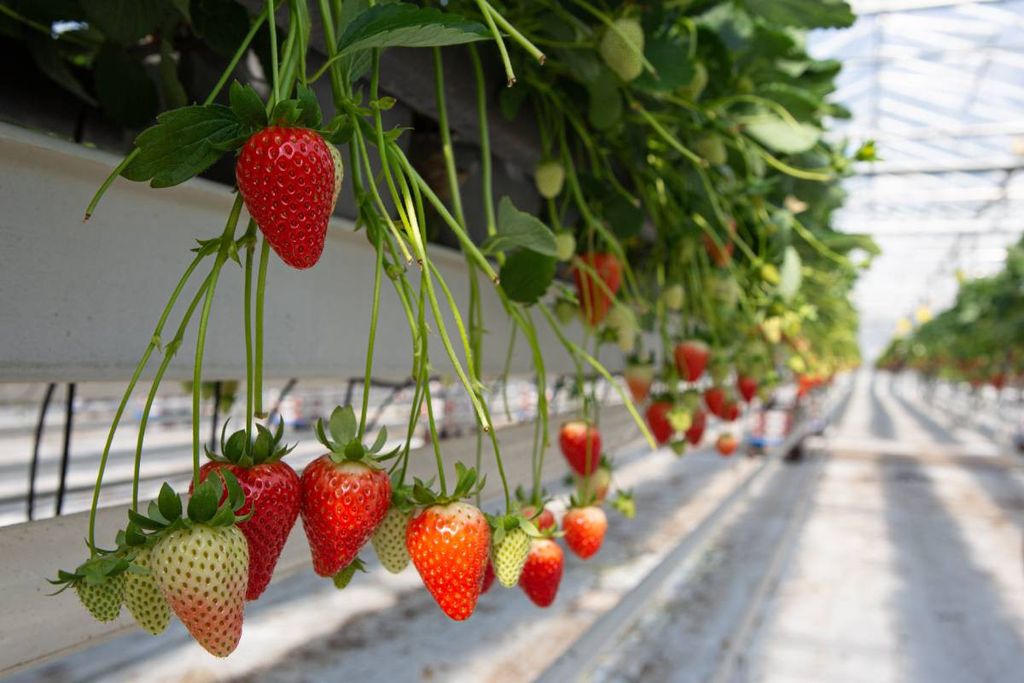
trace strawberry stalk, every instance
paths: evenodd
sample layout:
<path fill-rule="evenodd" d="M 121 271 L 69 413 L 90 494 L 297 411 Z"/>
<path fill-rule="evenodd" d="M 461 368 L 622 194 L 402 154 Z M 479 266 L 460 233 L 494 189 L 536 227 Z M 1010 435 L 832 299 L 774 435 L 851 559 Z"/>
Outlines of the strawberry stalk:
<path fill-rule="evenodd" d="M 256 221 L 250 220 L 244 240 L 245 244 L 244 306 L 243 310 L 246 363 L 246 444 L 251 443 L 251 439 L 254 405 L 254 388 L 253 379 L 254 371 L 253 348 L 252 312 L 253 280 L 253 267 L 256 238 Z"/>
<path fill-rule="evenodd" d="M 504 40 L 492 14 L 492 8 L 483 0 L 477 0 L 477 4 L 483 17 L 485 22 L 493 37 L 497 47 L 505 70 L 507 82 L 507 86 L 511 88 L 516 83 L 516 78 Z"/>
<path fill-rule="evenodd" d="M 253 384 L 254 404 L 253 413 L 258 418 L 266 417 L 263 407 L 263 337 L 266 281 L 270 252 L 269 242 L 263 237 L 257 277 L 255 308 L 255 331 Z"/>
<path fill-rule="evenodd" d="M 201 445 L 199 430 L 200 422 L 202 367 L 207 329 L 215 291 L 220 272 L 234 243 L 234 233 L 237 225 L 243 202 L 240 193 L 236 198 L 220 241 L 220 246 L 211 273 L 210 281 L 207 288 L 198 327 L 195 357 L 193 373 L 192 419 L 193 463 L 193 486 L 198 487 L 200 483 L 199 477 Z"/>

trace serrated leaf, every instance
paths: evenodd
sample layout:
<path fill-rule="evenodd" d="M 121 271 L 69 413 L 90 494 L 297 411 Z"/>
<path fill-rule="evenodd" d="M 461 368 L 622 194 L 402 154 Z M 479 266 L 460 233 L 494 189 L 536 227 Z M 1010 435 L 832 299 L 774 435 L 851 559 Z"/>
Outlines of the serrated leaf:
<path fill-rule="evenodd" d="M 232 55 L 242 43 L 250 27 L 249 15 L 245 8 L 234 0 L 190 0 L 190 12 L 193 29 L 215 51 L 224 55 Z"/>
<path fill-rule="evenodd" d="M 153 187 L 167 187 L 179 184 L 193 177 L 213 164 L 223 153 L 216 145 L 239 138 L 244 130 L 230 108 L 219 105 L 195 106 L 168 111 L 158 116 L 158 123 L 142 132 L 136 139 L 136 145 L 140 150 L 139 156 L 121 173 L 124 177 L 136 181 L 150 180 Z"/>
<path fill-rule="evenodd" d="M 780 271 L 780 280 L 777 290 L 780 296 L 787 301 L 791 299 L 799 289 L 802 278 L 802 262 L 799 254 L 794 247 L 790 246 L 785 249 L 783 261 Z"/>
<path fill-rule="evenodd" d="M 428 47 L 461 44 L 488 39 L 492 36 L 483 25 L 452 13 L 443 13 L 433 8 L 423 8 L 407 3 L 396 3 L 370 7 L 355 17 L 347 27 L 339 40 L 338 53 L 344 55 L 358 50 L 393 47 Z"/>
<path fill-rule="evenodd" d="M 194 491 L 189 501 L 187 510 L 189 519 L 201 523 L 207 522 L 213 517 L 217 510 L 221 492 L 215 482 L 219 479 L 211 476 L 198 486 Z"/>
<path fill-rule="evenodd" d="M 556 267 L 556 258 L 524 249 L 510 253 L 500 271 L 500 285 L 512 301 L 528 304 L 536 303 L 547 290 L 554 278 Z"/>
<path fill-rule="evenodd" d="M 844 0 L 745 0 L 745 5 L 752 16 L 763 18 L 768 24 L 806 28 L 843 28 L 851 26 L 855 20 L 855 16 L 849 4 Z"/>
<path fill-rule="evenodd" d="M 805 123 L 789 121 L 769 112 L 739 118 L 739 120 L 747 134 L 773 151 L 785 154 L 796 154 L 810 150 L 817 143 L 821 136 L 821 129 Z"/>
<path fill-rule="evenodd" d="M 549 256 L 557 256 L 557 244 L 553 233 L 545 224 L 532 215 L 517 209 L 509 197 L 504 196 L 499 203 L 497 233 L 487 239 L 481 247 L 484 253 L 491 254 L 508 251 L 519 248 L 526 249 Z"/>
<path fill-rule="evenodd" d="M 164 483 L 160 490 L 157 501 L 160 513 L 164 520 L 169 522 L 177 519 L 181 517 L 182 507 L 180 498 L 168 484 Z"/>
<path fill-rule="evenodd" d="M 354 439 L 357 431 L 357 422 L 352 405 L 342 407 L 336 407 L 330 417 L 328 426 L 334 441 L 341 446 L 345 446 Z"/>
<path fill-rule="evenodd" d="M 260 128 L 267 125 L 267 117 L 265 105 L 254 89 L 249 85 L 244 86 L 237 81 L 233 81 L 229 92 L 230 106 L 240 123 L 255 128 Z"/>

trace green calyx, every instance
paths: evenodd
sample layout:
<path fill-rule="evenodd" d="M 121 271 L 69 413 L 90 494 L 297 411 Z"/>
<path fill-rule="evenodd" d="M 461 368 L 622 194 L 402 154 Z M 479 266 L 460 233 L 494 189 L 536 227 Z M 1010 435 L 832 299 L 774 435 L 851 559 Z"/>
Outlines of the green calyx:
<path fill-rule="evenodd" d="M 521 529 L 531 538 L 539 538 L 549 536 L 549 534 L 540 531 L 536 525 L 531 519 L 527 519 L 521 512 L 515 512 L 502 515 L 492 515 L 484 513 L 491 528 L 491 544 L 496 547 L 500 545 L 511 532 L 517 529 Z"/>
<path fill-rule="evenodd" d="M 339 407 L 334 409 L 325 427 L 323 420 L 318 420 L 315 430 L 319 441 L 326 447 L 333 462 L 340 464 L 347 462 L 358 462 L 373 468 L 377 467 L 380 462 L 396 457 L 400 451 L 399 447 L 386 454 L 379 454 L 387 440 L 387 427 L 382 427 L 373 444 L 368 447 L 361 441 L 356 417 L 352 406 Z"/>
<path fill-rule="evenodd" d="M 336 574 L 332 578 L 334 585 L 338 590 L 342 590 L 348 586 L 357 571 L 366 573 L 365 563 L 357 556 L 351 563 L 342 569 Z"/>
<path fill-rule="evenodd" d="M 625 491 L 619 490 L 611 503 L 612 507 L 625 518 L 631 520 L 635 518 L 636 514 L 636 506 L 634 497 L 632 491 Z"/>
<path fill-rule="evenodd" d="M 430 482 L 425 482 L 417 478 L 413 482 L 412 497 L 416 504 L 422 506 L 443 505 L 462 500 L 475 495 L 484 488 L 486 476 L 477 481 L 477 471 L 473 468 L 468 468 L 459 461 L 455 466 L 457 478 L 455 487 L 450 494 L 439 494 L 432 490 Z"/>
<path fill-rule="evenodd" d="M 283 433 L 283 421 L 280 421 L 274 433 L 262 425 L 256 424 L 256 437 L 250 440 L 245 429 L 236 431 L 227 437 L 227 421 L 223 427 L 220 440 L 222 453 L 218 454 L 206 449 L 207 457 L 216 462 L 225 462 L 248 468 L 257 465 L 274 463 L 280 460 L 294 449 L 296 445 L 288 446 L 280 444 Z"/>
<path fill-rule="evenodd" d="M 102 586 L 109 580 L 127 571 L 131 566 L 130 559 L 117 551 L 105 551 L 101 554 L 92 557 L 84 562 L 72 572 L 59 569 L 57 579 L 46 579 L 53 585 L 62 587 L 51 595 L 59 594 L 68 588 L 82 583 L 92 586 Z"/>

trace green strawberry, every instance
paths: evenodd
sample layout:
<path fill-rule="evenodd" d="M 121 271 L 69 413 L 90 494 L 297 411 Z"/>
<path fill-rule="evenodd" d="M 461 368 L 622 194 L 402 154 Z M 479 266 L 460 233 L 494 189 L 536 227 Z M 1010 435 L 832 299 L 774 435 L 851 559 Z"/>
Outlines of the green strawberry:
<path fill-rule="evenodd" d="M 101 622 L 108 622 L 116 620 L 120 614 L 124 591 L 124 573 L 115 576 L 107 577 L 102 583 L 94 584 L 85 579 L 77 581 L 73 584 L 79 599 L 93 617 Z"/>
<path fill-rule="evenodd" d="M 161 593 L 151 570 L 150 549 L 142 548 L 136 554 L 132 562 L 138 567 L 149 571 L 142 573 L 127 570 L 124 575 L 124 603 L 139 626 L 146 631 L 156 636 L 166 629 L 169 623 L 170 615 L 168 604 Z"/>
<path fill-rule="evenodd" d="M 599 46 L 599 51 L 606 64 L 623 80 L 628 82 L 637 78 L 643 72 L 643 63 L 641 57 L 644 51 L 644 35 L 642 27 L 637 20 L 629 18 L 619 18 L 610 25 L 604 35 Z"/>
<path fill-rule="evenodd" d="M 509 588 L 517 585 L 530 550 L 531 540 L 529 535 L 521 528 L 517 527 L 505 533 L 503 538 L 494 544 L 493 563 L 496 576 L 502 585 Z"/>
<path fill-rule="evenodd" d="M 551 160 L 540 163 L 536 168 L 534 177 L 536 186 L 540 195 L 546 199 L 552 199 L 558 196 L 561 192 L 564 184 L 565 176 L 565 169 L 559 161 L 555 160 Z"/>
<path fill-rule="evenodd" d="M 719 136 L 712 134 L 705 134 L 698 138 L 695 143 L 695 151 L 712 165 L 720 165 L 726 163 L 727 159 L 727 151 L 723 141 Z"/>
<path fill-rule="evenodd" d="M 575 254 L 576 245 L 576 241 L 573 235 L 568 232 L 561 232 L 555 235 L 556 245 L 556 254 L 559 261 L 570 261 Z"/>
<path fill-rule="evenodd" d="M 662 293 L 662 299 L 665 305 L 669 310 L 676 311 L 681 310 L 685 299 L 685 293 L 681 284 L 677 283 L 673 283 L 664 289 Z"/>
<path fill-rule="evenodd" d="M 555 314 L 560 323 L 564 325 L 569 324 L 575 318 L 578 311 L 578 306 L 569 299 L 561 298 L 555 302 Z"/>
<path fill-rule="evenodd" d="M 404 511 L 392 504 L 385 515 L 383 520 L 374 533 L 371 540 L 374 549 L 383 567 L 388 571 L 395 574 L 402 572 L 411 560 L 406 545 L 406 535 L 408 524 L 412 516 L 412 510 Z"/>
<path fill-rule="evenodd" d="M 248 542 L 237 526 L 214 526 L 198 523 L 169 533 L 160 539 L 152 550 L 150 560 L 155 579 L 168 603 L 198 643 L 214 656 L 225 657 L 236 648 L 241 636 L 249 563 Z"/>

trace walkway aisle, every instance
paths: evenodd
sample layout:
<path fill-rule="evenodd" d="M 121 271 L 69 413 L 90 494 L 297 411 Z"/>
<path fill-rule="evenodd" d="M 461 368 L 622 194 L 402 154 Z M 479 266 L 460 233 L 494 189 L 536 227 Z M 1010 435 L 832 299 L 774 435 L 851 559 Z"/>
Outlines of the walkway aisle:
<path fill-rule="evenodd" d="M 788 567 L 773 597 L 760 607 L 760 621 L 731 680 L 780 683 L 859 682 L 995 682 L 1020 680 L 1024 667 L 1024 578 L 1021 533 L 1024 523 L 1024 476 L 1012 456 L 992 456 L 993 446 L 968 427 L 943 424 L 940 413 L 911 401 L 909 391 L 893 395 L 889 376 L 860 376 L 849 411 L 837 431 L 832 452 L 813 497 L 811 513 L 795 545 Z M 871 424 L 871 437 L 897 440 L 901 448 L 864 453 L 839 449 L 859 436 L 864 423 Z"/>

